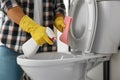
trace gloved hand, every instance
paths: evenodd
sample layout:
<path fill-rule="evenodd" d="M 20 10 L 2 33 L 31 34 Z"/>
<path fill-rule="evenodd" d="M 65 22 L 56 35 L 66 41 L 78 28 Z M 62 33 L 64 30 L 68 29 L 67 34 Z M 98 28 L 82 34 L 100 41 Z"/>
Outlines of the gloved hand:
<path fill-rule="evenodd" d="M 26 15 L 21 18 L 23 19 L 21 19 L 19 24 L 22 29 L 27 32 L 31 34 L 32 38 L 35 40 L 38 45 L 42 45 L 46 43 L 50 44 L 51 45 L 54 43 L 51 41 L 46 33 L 46 28 L 42 26 L 41 26 L 35 22 L 30 18 Z"/>
<path fill-rule="evenodd" d="M 63 32 L 64 27 L 65 29 L 64 17 L 62 16 L 60 16 L 55 19 L 55 23 L 54 24 L 57 29 L 61 32 Z"/>

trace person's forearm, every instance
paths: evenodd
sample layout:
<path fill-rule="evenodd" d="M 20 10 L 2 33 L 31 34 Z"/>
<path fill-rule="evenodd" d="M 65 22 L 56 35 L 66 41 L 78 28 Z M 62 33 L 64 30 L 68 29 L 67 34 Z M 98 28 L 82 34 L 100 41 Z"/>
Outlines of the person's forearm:
<path fill-rule="evenodd" d="M 16 23 L 19 24 L 22 17 L 25 15 L 22 9 L 23 8 L 18 7 L 20 6 L 15 6 L 17 7 L 14 7 L 8 10 L 7 13 L 8 17 Z"/>

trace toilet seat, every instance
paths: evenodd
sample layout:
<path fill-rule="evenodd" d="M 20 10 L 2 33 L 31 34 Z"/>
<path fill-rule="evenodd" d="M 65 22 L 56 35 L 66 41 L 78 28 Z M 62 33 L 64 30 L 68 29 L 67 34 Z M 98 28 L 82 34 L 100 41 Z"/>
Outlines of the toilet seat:
<path fill-rule="evenodd" d="M 96 0 L 73 0 L 73 1 L 70 8 L 69 16 L 70 16 L 74 19 L 71 21 L 73 21 L 70 28 L 69 36 L 68 40 L 68 44 L 71 48 L 72 49 L 85 52 L 88 51 L 86 52 L 90 52 L 91 50 L 94 39 L 95 34 L 96 30 L 97 18 L 98 14 L 97 16 L 97 4 Z"/>

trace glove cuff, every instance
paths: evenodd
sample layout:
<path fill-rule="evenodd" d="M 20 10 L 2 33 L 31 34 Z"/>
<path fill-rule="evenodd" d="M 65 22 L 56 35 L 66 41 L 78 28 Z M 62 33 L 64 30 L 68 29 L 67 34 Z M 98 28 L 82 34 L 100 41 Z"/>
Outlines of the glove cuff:
<path fill-rule="evenodd" d="M 25 15 L 25 17 L 24 15 L 20 21 L 20 24 L 19 24 L 21 28 L 25 31 L 29 33 L 33 31 L 32 30 L 36 29 L 36 26 L 34 25 L 39 25 L 37 23 L 32 20 L 29 16 Z"/>
<path fill-rule="evenodd" d="M 64 17 L 62 16 L 60 16 L 56 18 L 55 21 L 63 19 L 64 21 Z"/>

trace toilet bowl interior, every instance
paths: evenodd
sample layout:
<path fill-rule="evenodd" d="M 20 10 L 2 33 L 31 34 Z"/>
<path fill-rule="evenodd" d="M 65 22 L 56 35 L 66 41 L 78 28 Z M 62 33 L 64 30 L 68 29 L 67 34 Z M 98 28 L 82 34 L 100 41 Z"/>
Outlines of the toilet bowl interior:
<path fill-rule="evenodd" d="M 73 58 L 74 56 L 75 55 L 65 53 L 64 51 L 64 53 L 60 52 L 47 52 L 43 53 L 36 53 L 38 54 L 27 59 L 35 60 L 33 59 L 38 60 L 60 60 L 69 58 Z"/>
<path fill-rule="evenodd" d="M 70 62 L 68 63 L 73 62 L 72 59 L 74 60 L 75 56 L 69 53 L 65 52 L 64 53 L 62 52 L 42 52 L 44 53 L 39 53 L 29 58 L 27 58 L 23 55 L 18 56 L 17 58 L 17 62 L 19 65 L 30 66 L 38 66 L 53 65 L 64 64 Z"/>

